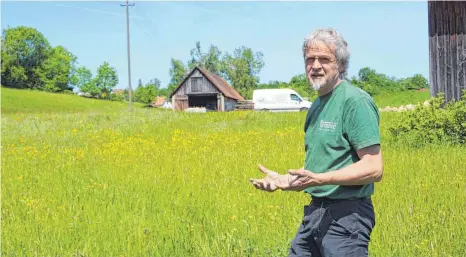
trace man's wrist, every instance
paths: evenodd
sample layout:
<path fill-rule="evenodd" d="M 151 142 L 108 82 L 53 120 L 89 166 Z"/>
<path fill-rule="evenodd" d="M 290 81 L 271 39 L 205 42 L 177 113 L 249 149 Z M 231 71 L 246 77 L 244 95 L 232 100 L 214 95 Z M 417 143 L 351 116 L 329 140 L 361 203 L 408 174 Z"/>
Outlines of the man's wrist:
<path fill-rule="evenodd" d="M 316 173 L 315 175 L 319 185 L 327 185 L 332 184 L 332 177 L 334 177 L 329 174 L 331 173 Z"/>

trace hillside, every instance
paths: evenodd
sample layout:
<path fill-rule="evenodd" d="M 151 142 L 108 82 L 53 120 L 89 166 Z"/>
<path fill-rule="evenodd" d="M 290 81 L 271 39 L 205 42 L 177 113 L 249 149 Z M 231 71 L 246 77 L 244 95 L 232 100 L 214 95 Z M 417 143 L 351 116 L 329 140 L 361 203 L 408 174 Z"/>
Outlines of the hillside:
<path fill-rule="evenodd" d="M 427 90 L 422 91 L 414 90 L 409 91 L 395 92 L 390 92 L 382 93 L 373 97 L 376 104 L 380 109 L 387 106 L 396 107 L 404 105 L 421 103 L 430 98 L 430 92 Z"/>
<path fill-rule="evenodd" d="M 91 99 L 69 94 L 62 94 L 50 93 L 39 91 L 14 89 L 2 87 L 1 90 L 1 108 L 2 114 L 17 113 L 54 113 L 61 112 L 65 113 L 76 112 L 103 112 L 128 109 L 128 102 L 117 102 L 105 100 Z M 142 104 L 133 102 L 134 108 L 141 108 Z"/>

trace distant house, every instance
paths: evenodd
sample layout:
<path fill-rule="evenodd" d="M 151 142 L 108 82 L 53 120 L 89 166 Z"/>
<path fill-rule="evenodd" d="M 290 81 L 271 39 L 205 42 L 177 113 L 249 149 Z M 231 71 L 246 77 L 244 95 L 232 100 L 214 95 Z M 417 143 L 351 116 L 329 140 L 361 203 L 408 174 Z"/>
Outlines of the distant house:
<path fill-rule="evenodd" d="M 112 92 L 113 94 L 120 95 L 124 94 L 124 89 L 113 89 Z"/>
<path fill-rule="evenodd" d="M 171 103 L 167 101 L 165 102 L 164 103 L 161 107 L 167 109 L 172 109 L 172 103 Z"/>
<path fill-rule="evenodd" d="M 167 108 L 171 108 L 172 105 L 171 104 L 169 101 L 167 101 L 166 97 L 161 96 L 157 96 L 155 100 L 151 103 L 152 107 Z"/>
<path fill-rule="evenodd" d="M 238 100 L 245 100 L 242 96 L 222 78 L 216 74 L 213 73 L 199 67 L 194 67 L 188 74 L 175 90 L 171 93 L 170 97 L 172 101 L 173 110 L 184 110 L 188 108 L 199 107 L 204 107 L 209 111 L 230 111 L 235 110 L 235 106 Z"/>
<path fill-rule="evenodd" d="M 166 98 L 162 96 L 157 96 L 155 100 L 152 102 L 152 106 L 155 107 L 160 107 L 166 102 Z"/>

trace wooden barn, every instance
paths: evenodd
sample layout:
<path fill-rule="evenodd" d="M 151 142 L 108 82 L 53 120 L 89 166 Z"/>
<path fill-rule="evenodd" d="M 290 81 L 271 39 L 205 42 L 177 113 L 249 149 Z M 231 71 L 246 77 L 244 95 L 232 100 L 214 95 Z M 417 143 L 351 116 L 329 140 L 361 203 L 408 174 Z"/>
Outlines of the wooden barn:
<path fill-rule="evenodd" d="M 189 73 L 171 94 L 170 97 L 172 100 L 172 106 L 173 110 L 183 110 L 194 107 L 205 107 L 207 111 L 230 111 L 235 110 L 235 107 L 238 100 L 245 100 L 242 96 L 221 77 L 200 67 L 194 67 Z"/>
<path fill-rule="evenodd" d="M 444 92 L 446 102 L 460 99 L 462 90 L 466 88 L 466 1 L 428 1 L 428 20 L 430 72 L 429 76 L 431 96 L 437 96 L 439 92 Z"/>

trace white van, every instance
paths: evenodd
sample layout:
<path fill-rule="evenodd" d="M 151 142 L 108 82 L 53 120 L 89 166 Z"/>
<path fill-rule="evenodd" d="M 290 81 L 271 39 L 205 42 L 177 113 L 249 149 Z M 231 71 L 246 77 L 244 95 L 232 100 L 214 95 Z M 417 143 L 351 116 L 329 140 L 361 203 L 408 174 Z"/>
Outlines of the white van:
<path fill-rule="evenodd" d="M 263 111 L 307 111 L 310 107 L 312 103 L 302 97 L 294 90 L 290 89 L 283 88 L 281 89 L 260 89 L 254 90 L 253 95 L 254 110 Z"/>

